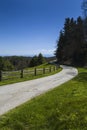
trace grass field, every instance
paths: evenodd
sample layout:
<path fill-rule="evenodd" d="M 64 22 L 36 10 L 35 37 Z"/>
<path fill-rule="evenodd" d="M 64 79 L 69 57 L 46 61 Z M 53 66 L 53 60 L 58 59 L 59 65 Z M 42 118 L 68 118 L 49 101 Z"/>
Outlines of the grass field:
<path fill-rule="evenodd" d="M 54 67 L 57 67 L 55 65 L 47 64 L 43 64 L 41 65 L 36 67 L 37 69 L 37 74 L 35 77 L 34 72 L 35 67 L 24 69 L 24 77 L 22 78 L 20 78 L 20 71 L 14 72 L 16 71 L 12 72 L 9 72 L 10 74 L 10 76 L 8 75 L 8 71 L 6 75 L 5 73 L 5 77 L 8 79 L 6 80 L 4 80 L 0 81 L 0 86 L 4 85 L 9 84 L 20 82 L 24 81 L 31 80 L 43 77 L 52 75 L 53 74 L 57 73 L 62 70 L 62 68 L 58 68 L 58 69 L 54 71 L 54 69 L 53 71 Z M 43 68 L 45 68 L 45 74 L 43 74 Z M 51 73 L 49 70 L 50 66 L 51 68 Z"/>
<path fill-rule="evenodd" d="M 27 70 L 35 68 L 42 68 L 47 67 L 51 67 L 55 66 L 55 65 L 47 63 L 46 63 L 39 65 L 39 66 L 27 68 L 25 69 Z"/>
<path fill-rule="evenodd" d="M 59 87 L 52 90 L 44 94 L 33 99 L 11 111 L 4 115 L 0 117 L 0 130 L 87 130 L 87 69 L 79 68 L 79 75 L 70 81 L 64 84 Z"/>

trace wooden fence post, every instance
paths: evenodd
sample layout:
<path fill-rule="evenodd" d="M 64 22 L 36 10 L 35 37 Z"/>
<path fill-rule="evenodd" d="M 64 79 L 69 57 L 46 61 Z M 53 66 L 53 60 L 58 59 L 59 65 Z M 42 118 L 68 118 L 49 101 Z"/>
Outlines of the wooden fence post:
<path fill-rule="evenodd" d="M 54 67 L 54 72 L 55 70 L 55 65 Z"/>
<path fill-rule="evenodd" d="M 2 81 L 2 71 L 0 69 L 0 81 Z"/>
<path fill-rule="evenodd" d="M 56 69 L 57 71 L 59 67 L 59 66 L 57 64 Z"/>
<path fill-rule="evenodd" d="M 43 68 L 43 74 L 45 74 L 45 68 Z"/>
<path fill-rule="evenodd" d="M 21 76 L 19 77 L 23 78 L 23 69 L 22 69 L 20 74 Z"/>
<path fill-rule="evenodd" d="M 35 67 L 35 69 L 34 72 L 35 70 L 34 74 L 36 77 L 37 73 L 37 69 Z"/>
<path fill-rule="evenodd" d="M 51 65 L 49 68 L 49 72 L 51 72 Z"/>

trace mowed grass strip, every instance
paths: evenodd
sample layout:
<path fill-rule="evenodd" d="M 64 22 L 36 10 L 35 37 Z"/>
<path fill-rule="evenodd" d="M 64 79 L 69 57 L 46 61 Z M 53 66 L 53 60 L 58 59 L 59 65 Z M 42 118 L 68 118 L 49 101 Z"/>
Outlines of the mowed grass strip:
<path fill-rule="evenodd" d="M 82 69 L 82 68 L 77 70 L 79 70 L 79 75 L 70 81 L 44 94 L 37 97 L 18 107 L 17 108 L 10 111 L 6 114 L 2 116 L 0 116 L 0 130 L 87 130 L 87 69 Z"/>

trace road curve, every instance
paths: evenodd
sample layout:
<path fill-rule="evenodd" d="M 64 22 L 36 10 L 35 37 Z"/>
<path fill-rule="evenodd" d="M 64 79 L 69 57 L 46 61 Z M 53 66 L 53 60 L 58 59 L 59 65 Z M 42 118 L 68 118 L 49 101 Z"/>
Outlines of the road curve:
<path fill-rule="evenodd" d="M 0 87 L 0 115 L 1 115 L 12 109 L 21 104 L 29 100 L 34 97 L 39 95 L 43 93 L 60 85 L 66 82 L 76 76 L 78 73 L 77 69 L 73 67 L 63 66 L 62 65 L 63 70 L 60 72 L 54 75 L 46 77 L 33 80 L 23 82 L 19 83 L 12 84 L 3 86 Z"/>

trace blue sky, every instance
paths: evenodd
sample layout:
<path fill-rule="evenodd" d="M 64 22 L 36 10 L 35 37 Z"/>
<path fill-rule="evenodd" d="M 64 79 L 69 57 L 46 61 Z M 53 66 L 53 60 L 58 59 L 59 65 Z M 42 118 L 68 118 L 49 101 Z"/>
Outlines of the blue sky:
<path fill-rule="evenodd" d="M 0 0 L 0 55 L 34 55 L 40 53 L 40 52 L 44 54 L 45 55 L 53 55 L 54 51 L 56 47 L 56 42 L 58 38 L 60 30 L 62 29 L 64 24 L 65 18 L 70 17 L 72 17 L 77 18 L 77 17 L 82 15 L 81 5 L 82 1 L 83 0 Z"/>

